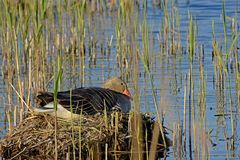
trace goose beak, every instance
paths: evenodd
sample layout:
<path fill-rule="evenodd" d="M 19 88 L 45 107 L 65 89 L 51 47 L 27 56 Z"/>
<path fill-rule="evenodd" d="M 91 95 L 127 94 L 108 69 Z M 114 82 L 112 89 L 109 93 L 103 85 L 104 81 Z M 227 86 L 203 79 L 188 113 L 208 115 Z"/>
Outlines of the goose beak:
<path fill-rule="evenodd" d="M 128 89 L 125 89 L 123 92 L 123 94 L 127 96 L 132 100 L 133 99 Z"/>

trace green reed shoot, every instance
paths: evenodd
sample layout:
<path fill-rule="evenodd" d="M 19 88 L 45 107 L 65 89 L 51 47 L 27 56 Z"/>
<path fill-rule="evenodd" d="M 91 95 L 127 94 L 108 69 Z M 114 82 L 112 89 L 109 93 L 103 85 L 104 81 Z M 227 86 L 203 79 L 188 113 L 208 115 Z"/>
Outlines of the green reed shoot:
<path fill-rule="evenodd" d="M 143 51 L 144 55 L 143 53 L 144 60 L 143 58 L 144 61 L 144 64 L 148 66 L 149 66 L 149 47 L 148 40 L 149 42 L 148 31 L 147 24 L 146 9 L 147 5 L 146 7 L 146 2 L 147 1 L 143 2 L 144 6 L 144 14 L 143 25 L 142 29 L 143 27 L 143 34 L 142 32 L 143 38 L 143 49 L 144 47 Z"/>
<path fill-rule="evenodd" d="M 73 152 L 72 150 L 73 154 L 73 159 L 75 160 L 76 159 L 76 155 L 75 150 L 76 149 L 75 142 L 74 130 L 73 121 L 73 116 L 74 112 L 73 114 L 72 100 L 72 89 L 70 89 L 70 105 L 71 119 L 72 134 L 72 145 L 73 149 L 72 147 Z"/>
<path fill-rule="evenodd" d="M 167 10 L 168 6 L 168 1 L 164 1 L 163 4 L 164 18 L 164 22 L 163 26 L 164 24 L 163 31 L 163 42 L 164 46 L 163 46 L 165 50 L 165 53 L 168 54 L 168 49 L 169 45 L 168 44 L 169 40 L 168 36 L 169 37 L 170 26 L 169 25 L 169 21 L 168 8 Z"/>
<path fill-rule="evenodd" d="M 224 73 L 222 72 L 227 73 L 227 69 L 225 65 L 223 57 L 221 52 L 218 51 L 218 45 L 215 34 L 214 27 L 214 21 L 212 21 L 212 29 L 213 43 L 212 41 L 213 53 L 214 57 L 216 57 L 217 63 L 218 68 L 220 72 L 220 76 L 221 75 L 223 74 Z"/>
<path fill-rule="evenodd" d="M 227 48 L 228 45 L 227 44 L 227 26 L 226 22 L 227 24 L 226 19 L 226 15 L 225 11 L 226 13 L 225 8 L 225 0 L 223 0 L 222 3 L 222 10 L 223 22 L 224 36 L 224 42 L 225 48 L 225 52 L 226 54 L 228 49 Z"/>
<path fill-rule="evenodd" d="M 177 45 L 176 48 L 177 48 L 175 52 L 176 53 L 178 53 L 181 47 L 181 40 L 180 25 L 180 14 L 178 8 L 177 8 L 173 11 L 176 11 L 174 13 L 175 15 L 176 31 L 175 30 L 175 28 L 172 29 L 174 32 L 177 32 L 177 36 L 176 41 Z"/>
<path fill-rule="evenodd" d="M 161 121 L 162 118 L 161 117 L 159 113 L 157 100 L 155 92 L 154 84 L 153 83 L 153 79 L 148 65 L 146 64 L 144 59 L 142 55 L 139 54 L 139 56 L 144 66 L 144 70 L 145 69 L 150 80 L 150 82 L 153 98 L 155 107 L 157 116 L 159 122 L 160 128 L 161 133 L 164 144 L 165 148 L 166 147 L 166 143 L 164 135 L 163 128 Z"/>
<path fill-rule="evenodd" d="M 64 61 L 63 57 L 71 58 L 71 67 L 72 75 L 80 78 L 82 87 L 84 84 L 84 78 L 87 76 L 85 72 L 85 63 L 86 61 L 85 50 L 88 46 L 91 51 L 90 56 L 96 57 L 95 45 L 99 44 L 104 47 L 104 38 L 98 39 L 97 23 L 92 24 L 92 18 L 98 13 L 102 19 L 108 10 L 105 0 L 95 1 L 49 1 L 44 0 L 38 1 L 23 1 L 15 2 L 10 0 L 0 1 L 0 18 L 0 31 L 4 65 L 2 70 L 5 81 L 9 84 L 16 85 L 15 92 L 19 94 L 18 108 L 14 108 L 14 124 L 17 120 L 16 115 L 21 117 L 25 106 L 30 106 L 31 96 L 33 92 L 51 87 L 52 77 L 54 78 L 55 111 L 56 109 L 56 96 L 61 84 L 63 71 Z M 113 48 L 116 44 L 119 57 L 120 71 L 123 76 L 129 75 L 133 72 L 124 69 L 123 63 L 133 68 L 136 95 L 134 95 L 137 111 L 140 111 L 140 107 L 139 82 L 138 75 L 140 71 L 141 64 L 138 59 L 139 57 L 149 78 L 155 107 L 157 112 L 158 119 L 161 119 L 155 93 L 155 87 L 153 83 L 151 53 L 152 46 L 149 41 L 151 38 L 148 31 L 147 12 L 146 0 L 143 1 L 143 13 L 144 19 L 139 21 L 139 9 L 134 5 L 136 1 L 123 1 L 117 2 L 113 0 L 111 2 L 111 10 L 110 14 L 117 15 L 117 19 L 115 33 L 107 43 L 108 48 Z M 197 159 L 202 150 L 202 155 L 207 154 L 207 146 L 204 151 L 205 141 L 200 143 L 199 130 L 203 137 L 208 135 L 201 133 L 206 131 L 206 79 L 204 69 L 199 62 L 199 80 L 198 87 L 198 122 L 194 116 L 194 86 L 192 65 L 190 67 L 188 85 L 184 85 L 184 124 L 183 131 L 186 136 L 186 120 L 187 100 L 189 100 L 189 108 L 192 112 L 190 115 L 193 120 L 188 126 L 193 126 L 194 146 L 194 151 Z M 217 40 L 214 29 L 214 20 L 212 23 L 212 30 L 213 36 L 212 45 L 214 57 L 214 63 L 215 75 L 217 72 L 223 82 L 228 77 L 228 88 L 231 84 L 226 65 L 233 57 L 235 62 L 236 82 L 238 97 L 240 92 L 240 78 L 238 68 L 239 63 L 237 46 L 240 34 L 236 27 L 232 32 L 231 45 L 227 40 L 227 29 L 229 19 L 226 15 L 226 1 L 222 0 L 222 14 L 224 34 L 224 46 L 225 50 L 222 54 L 221 43 Z M 172 6 L 168 5 L 168 1 L 161 1 L 162 7 L 162 11 L 164 15 L 160 34 L 159 41 L 162 40 L 160 45 L 162 51 L 166 53 L 174 53 L 174 48 L 180 49 L 180 31 L 176 34 L 175 30 L 180 28 L 180 18 L 177 6 L 173 6 L 176 1 L 172 0 Z M 196 26 L 192 16 L 190 14 L 188 30 L 188 47 L 190 63 L 192 63 L 197 49 L 196 38 Z M 230 88 L 228 94 L 230 104 L 232 136 L 237 133 L 234 124 L 234 102 Z M 179 148 L 182 147 L 181 139 L 182 137 L 180 124 L 177 124 L 174 129 L 174 134 L 178 138 L 175 142 L 179 144 Z M 7 103 L 13 104 L 13 93 L 14 89 L 9 85 L 7 85 Z M 26 99 L 26 105 L 22 101 L 25 93 L 27 94 Z M 186 148 L 186 142 L 188 137 L 184 137 L 183 142 Z M 86 37 L 87 33 L 93 33 L 93 37 Z M 230 23 L 239 24 L 236 18 Z M 143 39 L 141 43 L 137 40 L 141 35 Z M 140 137 L 139 129 L 134 133 Z M 177 154 L 181 157 L 182 151 L 178 150 Z M 79 66 L 80 76 L 76 74 Z M 70 25 L 70 34 L 66 31 Z M 162 63 L 168 60 L 162 57 Z M 23 79 L 23 77 L 26 71 L 27 78 Z M 168 14 L 170 6 L 172 14 Z M 8 118 L 11 118 L 11 114 L 7 113 Z M 58 60 L 57 65 L 55 62 L 56 56 Z M 57 73 L 53 77 L 53 70 Z M 79 127 L 79 134 L 81 134 L 81 127 Z M 78 143 L 81 147 L 81 138 Z M 217 79 L 218 86 L 221 82 Z M 21 113 L 17 113 L 19 107 Z M 189 141 L 193 133 L 190 133 Z M 91 43 L 85 42 L 90 39 Z M 102 24 L 102 27 L 109 25 Z M 67 15 L 67 20 L 63 17 Z M 19 46 L 19 41 L 23 46 Z M 144 46 L 142 51 L 140 46 Z M 67 55 L 70 51 L 71 55 Z M 233 138 L 231 144 L 233 146 Z M 152 148 L 146 149 L 150 151 Z"/>
<path fill-rule="evenodd" d="M 189 28 L 189 53 L 190 63 L 194 62 L 193 61 L 193 58 L 195 50 L 195 28 L 194 30 L 195 26 L 195 24 L 194 26 L 192 15 L 190 15 Z"/>
<path fill-rule="evenodd" d="M 57 154 L 58 156 L 57 151 L 58 153 L 57 148 L 57 136 L 56 138 L 57 134 L 57 111 L 56 113 L 57 109 L 57 97 L 59 89 L 60 89 L 62 76 L 63 71 L 62 70 L 62 57 L 58 56 L 58 70 L 55 81 L 54 86 L 54 104 L 55 118 L 56 116 L 55 121 L 55 158 L 56 160 L 58 159 Z"/>

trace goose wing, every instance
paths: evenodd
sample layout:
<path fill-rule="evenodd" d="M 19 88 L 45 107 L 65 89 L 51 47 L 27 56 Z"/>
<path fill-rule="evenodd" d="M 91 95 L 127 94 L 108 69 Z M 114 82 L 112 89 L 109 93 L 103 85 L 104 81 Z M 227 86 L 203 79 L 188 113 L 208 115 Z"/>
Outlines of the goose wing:
<path fill-rule="evenodd" d="M 94 114 L 105 109 L 109 110 L 117 104 L 117 99 L 118 101 L 117 95 L 120 94 L 116 92 L 111 90 L 102 88 L 94 87 L 91 87 L 87 88 L 79 88 L 69 91 L 58 92 L 57 99 L 57 103 L 61 104 L 63 107 L 70 111 L 71 111 L 76 114 L 81 114 L 81 112 L 84 114 Z M 40 105 L 43 106 L 53 101 L 53 93 L 45 92 L 43 92 L 36 97 L 41 100 Z"/>
<path fill-rule="evenodd" d="M 72 110 L 73 113 L 80 114 L 82 110 L 83 114 L 94 114 L 100 111 L 102 111 L 106 108 L 108 110 L 112 108 L 112 107 L 116 105 L 117 101 L 116 93 L 114 91 L 102 88 L 90 87 L 92 88 L 78 88 L 71 91 L 61 92 L 59 92 L 57 97 L 58 101 L 58 103 L 62 105 L 65 108 L 70 111 Z"/>

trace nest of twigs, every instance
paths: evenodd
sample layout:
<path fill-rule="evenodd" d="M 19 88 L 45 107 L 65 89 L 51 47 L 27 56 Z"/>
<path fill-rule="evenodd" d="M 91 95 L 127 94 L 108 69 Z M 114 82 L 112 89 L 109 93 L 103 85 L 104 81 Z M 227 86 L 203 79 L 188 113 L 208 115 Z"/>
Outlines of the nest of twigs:
<path fill-rule="evenodd" d="M 25 120 L 10 132 L 0 143 L 0 157 L 8 159 L 53 159 L 57 157 L 57 159 L 80 159 L 78 158 L 87 159 L 103 159 L 107 157 L 109 159 L 129 159 L 131 155 L 136 154 L 136 150 L 142 153 L 138 154 L 146 157 L 148 153 L 146 149 L 150 150 L 151 147 L 155 149 L 156 157 L 162 155 L 158 153 L 163 153 L 172 142 L 158 130 L 159 134 L 155 147 L 152 147 L 153 132 L 154 124 L 158 124 L 150 117 L 141 114 L 114 112 L 107 115 L 98 114 L 93 116 L 88 115 L 86 116 L 80 116 L 79 119 L 69 120 L 57 119 L 53 116 L 42 114 L 27 114 Z M 139 149 L 139 145 L 135 145 L 135 140 L 142 142 Z M 164 137 L 166 143 L 162 142 Z"/>

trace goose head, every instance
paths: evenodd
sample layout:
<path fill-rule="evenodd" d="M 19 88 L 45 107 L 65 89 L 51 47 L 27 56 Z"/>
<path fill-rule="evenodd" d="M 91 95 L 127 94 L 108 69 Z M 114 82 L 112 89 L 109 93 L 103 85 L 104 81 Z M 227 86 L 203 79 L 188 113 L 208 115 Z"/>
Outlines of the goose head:
<path fill-rule="evenodd" d="M 103 83 L 103 88 L 110 89 L 117 92 L 121 93 L 127 96 L 131 99 L 132 99 L 131 95 L 128 89 L 126 82 L 121 79 L 122 78 L 117 77 L 113 77 L 107 80 Z"/>

